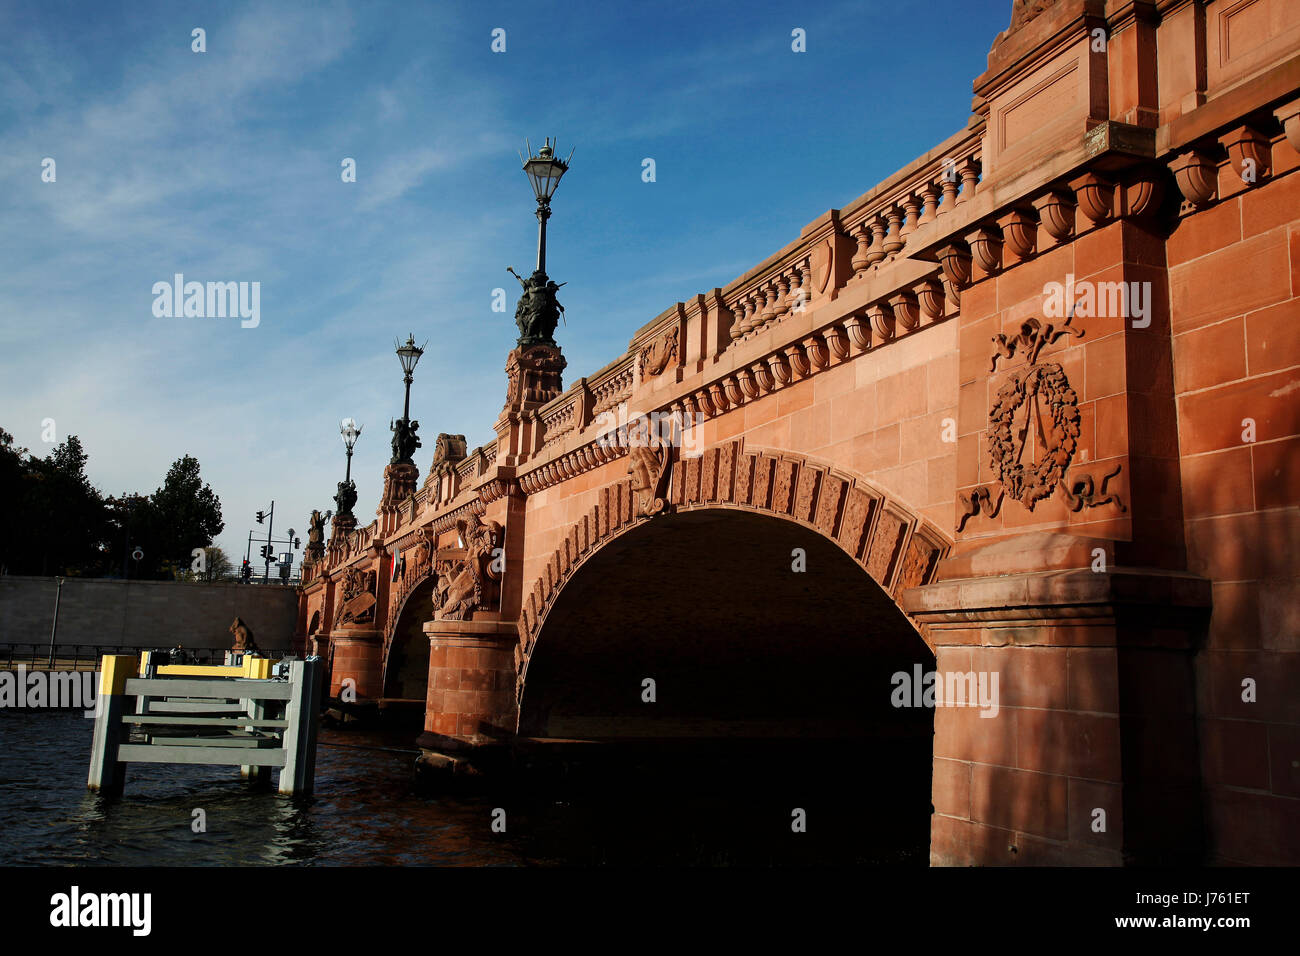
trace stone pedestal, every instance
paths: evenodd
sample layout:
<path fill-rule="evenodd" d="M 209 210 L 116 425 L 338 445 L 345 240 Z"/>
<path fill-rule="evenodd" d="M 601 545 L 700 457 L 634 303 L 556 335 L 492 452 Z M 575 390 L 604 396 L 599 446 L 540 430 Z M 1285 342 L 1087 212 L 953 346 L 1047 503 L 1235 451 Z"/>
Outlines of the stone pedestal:
<path fill-rule="evenodd" d="M 508 378 L 506 401 L 495 427 L 498 435 L 497 463 L 502 466 L 514 466 L 539 448 L 544 437 L 542 428 L 535 411 L 564 392 L 562 378 L 567 363 L 558 347 L 541 344 L 526 347 L 516 347 L 508 356 L 505 370 Z"/>
<path fill-rule="evenodd" d="M 333 630 L 328 639 L 334 647 L 329 696 L 333 698 L 340 697 L 345 679 L 350 679 L 355 682 L 355 691 L 358 703 L 369 700 L 375 700 L 382 696 L 382 644 L 380 632 L 373 629 L 345 627 Z"/>
<path fill-rule="evenodd" d="M 424 624 L 423 628 L 430 641 L 430 660 L 424 735 L 419 738 L 418 745 L 430 750 L 459 751 L 506 743 L 516 732 L 517 714 L 515 694 L 516 676 L 513 652 L 518 640 L 517 626 L 513 623 L 494 621 L 435 621 Z"/>
<path fill-rule="evenodd" d="M 1037 534 L 975 550 L 940 563 L 939 582 L 905 592 L 904 608 L 925 627 L 935 649 L 938 674 L 963 673 L 998 684 L 997 707 L 936 706 L 935 717 L 931 861 L 932 865 L 1095 865 L 1196 863 L 1200 860 L 1199 778 L 1191 656 L 1208 619 L 1210 582 L 1185 572 L 1113 567 L 1113 542 L 1053 534 Z"/>
<path fill-rule="evenodd" d="M 331 524 L 331 533 L 327 548 L 328 560 L 326 564 L 327 568 L 338 564 L 345 549 L 348 537 L 356 528 L 356 517 L 351 513 L 335 514 Z"/>
<path fill-rule="evenodd" d="M 419 469 L 414 463 L 391 463 L 385 468 L 382 498 L 376 513 L 380 519 L 380 533 L 386 535 L 392 533 L 400 523 L 400 508 L 403 502 L 417 491 Z"/>

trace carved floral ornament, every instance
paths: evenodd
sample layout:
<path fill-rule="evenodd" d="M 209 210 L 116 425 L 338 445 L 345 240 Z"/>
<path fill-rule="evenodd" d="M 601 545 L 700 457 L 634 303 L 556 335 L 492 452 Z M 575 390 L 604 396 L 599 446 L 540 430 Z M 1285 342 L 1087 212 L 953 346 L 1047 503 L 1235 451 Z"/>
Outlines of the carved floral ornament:
<path fill-rule="evenodd" d="M 989 372 L 996 371 L 998 360 L 1024 357 L 1025 367 L 1013 370 L 999 389 L 988 419 L 987 440 L 991 465 L 1001 489 L 996 491 L 984 485 L 958 496 L 957 531 L 961 532 L 969 519 L 981 515 L 996 516 L 1005 496 L 1018 501 L 1032 512 L 1037 503 L 1059 490 L 1071 512 L 1112 503 L 1122 512 L 1125 507 L 1117 494 L 1107 492 L 1107 484 L 1121 472 L 1119 464 L 1098 483 L 1090 473 L 1067 476 L 1077 449 L 1081 422 L 1077 395 L 1060 363 L 1037 361 L 1043 348 L 1067 334 L 1081 337 L 1084 331 L 1070 326 L 1072 314 L 1058 327 L 1031 317 L 1022 323 L 1020 332 L 1014 336 L 998 335 L 993 338 L 994 349 Z M 1031 460 L 1026 457 L 1031 444 L 1038 452 Z"/>
<path fill-rule="evenodd" d="M 992 466 L 1007 494 L 1032 511 L 1036 502 L 1050 495 L 1062 480 L 1075 452 L 1080 431 L 1080 419 L 1076 395 L 1059 363 L 1047 363 L 1031 366 L 1013 374 L 1001 388 L 989 416 L 988 442 Z M 1031 428 L 1035 428 L 1039 457 L 1026 463 L 1025 451 Z"/>

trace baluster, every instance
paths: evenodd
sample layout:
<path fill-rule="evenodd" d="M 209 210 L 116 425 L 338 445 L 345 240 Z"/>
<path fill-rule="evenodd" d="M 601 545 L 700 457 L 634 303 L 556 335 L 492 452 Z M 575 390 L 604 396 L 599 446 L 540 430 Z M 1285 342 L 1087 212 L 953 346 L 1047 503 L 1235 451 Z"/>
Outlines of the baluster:
<path fill-rule="evenodd" d="M 896 203 L 888 209 L 885 214 L 889 225 L 889 232 L 883 246 L 886 256 L 891 257 L 901 250 L 905 243 L 901 233 L 903 212 Z"/>
<path fill-rule="evenodd" d="M 932 182 L 928 182 L 922 186 L 920 191 L 923 199 L 923 208 L 917 225 L 923 225 L 934 221 L 937 217 L 938 187 Z"/>
<path fill-rule="evenodd" d="M 859 277 L 873 261 L 869 255 L 870 234 L 867 222 L 866 220 L 858 224 L 853 231 L 853 236 L 857 244 L 857 248 L 850 262 L 851 267 L 854 271 L 854 278 Z"/>
<path fill-rule="evenodd" d="M 744 314 L 743 303 L 736 303 L 729 306 L 729 310 L 732 314 L 732 321 L 729 332 L 730 338 L 735 341 L 741 338 L 744 333 L 742 323 Z"/>
<path fill-rule="evenodd" d="M 964 202 L 973 198 L 977 185 L 980 166 L 979 160 L 974 155 L 964 160 L 960 168 L 962 187 L 957 202 Z"/>
<path fill-rule="evenodd" d="M 759 315 L 760 319 L 759 328 L 766 328 L 772 321 L 775 314 L 775 287 L 773 282 L 769 280 L 761 287 L 763 300 L 763 304 Z"/>
<path fill-rule="evenodd" d="M 869 265 L 874 265 L 884 259 L 886 255 L 885 243 L 886 229 L 886 222 L 882 214 L 878 213 L 871 217 L 870 224 L 872 235 L 872 243 L 866 259 Z"/>
<path fill-rule="evenodd" d="M 903 198 L 904 219 L 899 231 L 899 236 L 905 244 L 908 237 L 917 229 L 919 214 L 919 205 L 915 193 L 910 193 Z"/>
<path fill-rule="evenodd" d="M 778 277 L 776 281 L 777 296 L 774 305 L 773 319 L 780 319 L 789 313 L 790 304 L 788 295 L 790 286 L 789 278 L 787 273 L 783 272 Z"/>
<path fill-rule="evenodd" d="M 939 211 L 940 215 L 952 212 L 958 201 L 958 192 L 961 182 L 958 168 L 955 164 L 946 168 L 942 178 L 942 201 Z"/>

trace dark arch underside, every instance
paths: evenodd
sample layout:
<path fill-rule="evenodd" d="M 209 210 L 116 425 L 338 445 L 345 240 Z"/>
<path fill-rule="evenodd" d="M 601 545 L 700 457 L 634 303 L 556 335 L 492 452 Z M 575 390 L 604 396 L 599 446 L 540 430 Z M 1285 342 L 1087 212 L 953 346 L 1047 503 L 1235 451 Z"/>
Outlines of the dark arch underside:
<path fill-rule="evenodd" d="M 573 845 L 590 842 L 590 862 L 777 862 L 927 863 L 931 807 L 932 711 L 891 707 L 892 673 L 934 666 L 934 657 L 891 599 L 837 544 L 796 523 L 731 508 L 664 515 L 635 528 L 592 555 L 565 584 L 542 625 L 527 669 L 521 707 L 521 743 L 543 771 L 557 771 L 566 808 L 538 807 L 535 822 L 555 819 L 555 831 L 539 836 L 534 851 L 574 860 Z M 641 700 L 646 678 L 655 680 L 656 702 Z M 806 813 L 806 833 L 792 829 L 797 811 Z M 807 570 L 793 571 L 799 549 Z"/>
<path fill-rule="evenodd" d="M 591 737 L 654 736 L 853 736 L 879 729 L 893 731 L 908 718 L 890 706 L 890 675 L 918 663 L 931 668 L 934 658 L 894 602 L 835 543 L 795 523 L 736 510 L 718 509 L 663 516 L 615 539 L 588 560 L 565 585 L 543 625 L 527 673 L 521 707 L 521 733 L 542 736 Z M 656 703 L 642 703 L 643 681 L 655 680 Z"/>

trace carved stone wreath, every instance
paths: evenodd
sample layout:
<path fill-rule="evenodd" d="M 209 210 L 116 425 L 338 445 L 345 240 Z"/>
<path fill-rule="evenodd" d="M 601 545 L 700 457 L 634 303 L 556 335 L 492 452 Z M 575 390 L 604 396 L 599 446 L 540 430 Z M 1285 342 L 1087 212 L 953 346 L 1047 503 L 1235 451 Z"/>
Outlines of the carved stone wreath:
<path fill-rule="evenodd" d="M 1075 452 L 1080 431 L 1080 419 L 1076 395 L 1059 363 L 1035 365 L 1014 374 L 999 390 L 997 400 L 990 412 L 988 436 L 991 462 L 1008 495 L 1032 511 L 1036 502 L 1049 496 L 1062 480 Z M 1040 453 L 1036 461 L 1022 462 L 1028 430 L 1034 420 L 1038 422 Z M 1017 427 L 1016 421 L 1021 409 L 1025 409 L 1023 426 Z"/>

